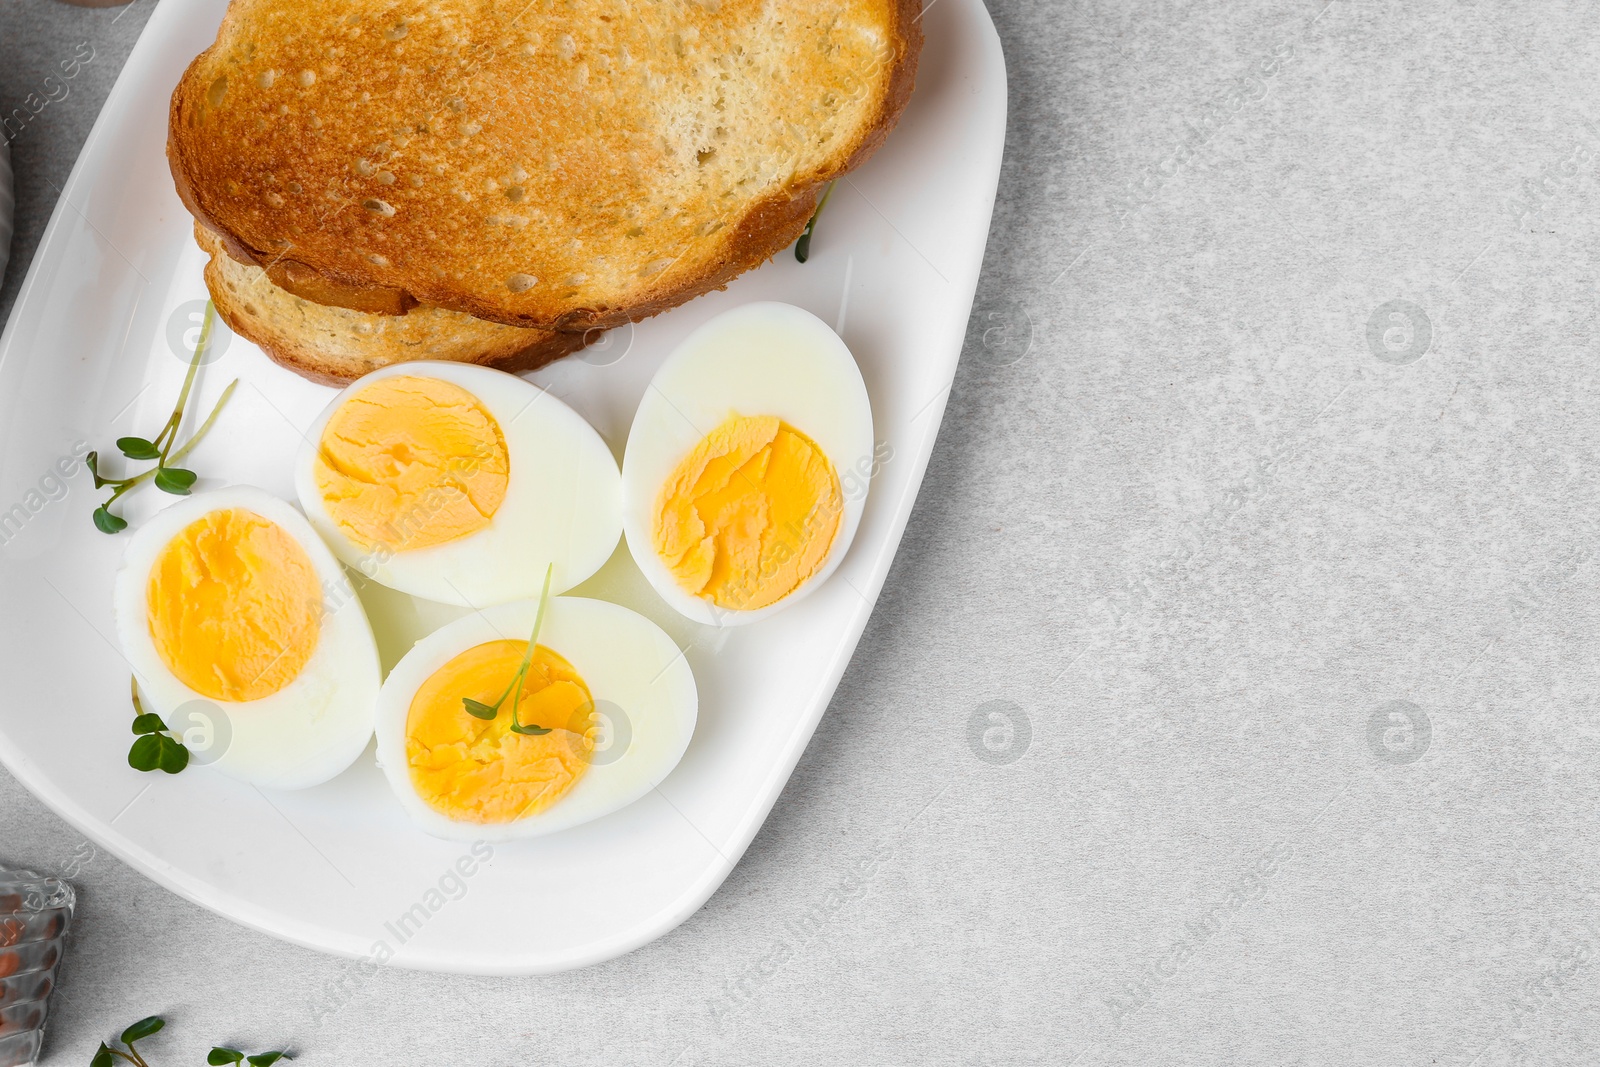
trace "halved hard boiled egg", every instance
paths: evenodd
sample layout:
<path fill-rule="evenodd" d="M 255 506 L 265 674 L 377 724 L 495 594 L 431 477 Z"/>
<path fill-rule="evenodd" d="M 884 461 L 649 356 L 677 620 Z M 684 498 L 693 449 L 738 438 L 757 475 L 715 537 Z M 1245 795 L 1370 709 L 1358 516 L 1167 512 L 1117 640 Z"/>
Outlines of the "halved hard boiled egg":
<path fill-rule="evenodd" d="M 693 675 L 675 643 L 651 621 L 619 605 L 585 598 L 549 597 L 541 620 L 536 600 L 502 604 L 456 620 L 418 642 L 390 672 L 377 701 L 378 760 L 403 807 L 425 832 L 444 838 L 493 841 L 544 835 L 604 816 L 640 799 L 678 764 L 694 730 L 699 703 Z M 537 643 L 529 650 L 537 621 Z"/>
<path fill-rule="evenodd" d="M 347 580 L 337 561 L 295 507 L 257 488 L 238 486 L 195 495 L 165 508 L 133 534 L 115 584 L 115 615 L 120 644 L 133 668 L 144 711 L 159 714 L 170 729 L 185 734 L 194 758 L 244 782 L 282 789 L 307 787 L 332 779 L 357 759 L 371 738 L 381 671 L 372 633 L 359 600 L 332 596 Z"/>
<path fill-rule="evenodd" d="M 656 373 L 640 404 L 630 431 L 623 466 L 623 526 L 633 559 L 665 601 L 688 618 L 715 626 L 753 622 L 794 602 L 817 587 L 838 566 L 858 527 L 875 459 L 870 405 L 862 376 L 848 348 L 826 324 L 807 311 L 781 302 L 747 304 L 714 318 L 685 339 Z"/>
<path fill-rule="evenodd" d="M 296 490 L 307 516 L 341 561 L 381 584 L 424 599 L 477 608 L 539 595 L 548 564 L 554 564 L 553 588 L 560 593 L 593 574 L 614 551 L 621 529 L 619 471 L 608 445 L 584 419 L 557 398 L 518 376 L 470 364 L 418 361 L 376 370 L 340 392 L 312 426 L 297 461 Z"/>

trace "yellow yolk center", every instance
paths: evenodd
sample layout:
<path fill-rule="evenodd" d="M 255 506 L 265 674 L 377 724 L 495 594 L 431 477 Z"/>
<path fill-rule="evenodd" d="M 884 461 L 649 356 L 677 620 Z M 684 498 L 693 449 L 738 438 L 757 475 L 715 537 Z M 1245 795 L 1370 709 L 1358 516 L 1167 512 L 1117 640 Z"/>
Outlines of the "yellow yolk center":
<path fill-rule="evenodd" d="M 410 550 L 454 541 L 486 527 L 505 498 L 510 460 L 499 424 L 471 393 L 443 380 L 405 375 L 378 379 L 355 394 L 331 415 L 322 435 L 315 467 L 315 480 L 330 517 L 352 541 L 368 549 Z"/>
<path fill-rule="evenodd" d="M 587 770 L 593 751 L 593 702 L 587 686 L 569 662 L 546 646 L 538 645 L 524 680 L 517 718 L 521 725 L 548 727 L 549 733 L 534 735 L 511 732 L 513 695 L 506 697 L 493 721 L 474 717 L 463 708 L 463 697 L 492 706 L 510 686 L 527 648 L 526 641 L 504 640 L 480 644 L 457 655 L 427 679 L 413 696 L 406 722 L 407 759 L 414 788 L 429 806 L 453 820 L 480 824 L 510 822 L 541 812 L 565 795 Z"/>
<path fill-rule="evenodd" d="M 837 534 L 842 511 L 842 494 L 835 467 L 814 441 L 774 416 L 734 417 L 712 430 L 676 468 L 658 497 L 653 534 L 654 546 L 684 590 L 728 609 L 752 610 L 768 606 L 794 591 L 821 567 Z"/>
<path fill-rule="evenodd" d="M 212 512 L 190 524 L 163 547 L 151 571 L 147 587 L 147 622 L 158 655 L 176 678 L 190 688 L 211 699 L 234 702 L 260 699 L 278 691 L 300 674 L 318 644 L 322 593 L 313 564 L 302 546 L 280 526 L 246 509 L 226 509 Z"/>

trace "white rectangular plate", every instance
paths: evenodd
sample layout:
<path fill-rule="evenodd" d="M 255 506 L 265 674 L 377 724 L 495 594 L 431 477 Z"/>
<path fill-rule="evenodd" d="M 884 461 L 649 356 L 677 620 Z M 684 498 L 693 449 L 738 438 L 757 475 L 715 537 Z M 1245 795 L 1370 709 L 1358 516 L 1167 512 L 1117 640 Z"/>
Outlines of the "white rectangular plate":
<path fill-rule="evenodd" d="M 898 545 L 934 442 L 966 330 L 997 186 L 1006 115 L 1006 77 L 997 35 L 980 0 L 936 0 L 924 16 L 926 43 L 913 100 L 882 151 L 836 189 L 805 266 L 787 252 L 717 293 L 616 335 L 596 358 L 570 358 L 530 376 L 587 416 L 620 456 L 634 408 L 656 366 L 684 335 L 716 313 L 754 299 L 788 300 L 834 324 L 862 365 L 883 455 L 853 547 L 828 585 L 787 612 L 730 633 L 684 623 L 660 603 L 621 548 L 607 568 L 576 591 L 616 600 L 655 619 L 685 648 L 702 696 L 698 729 L 682 764 L 644 800 L 605 819 L 539 840 L 470 849 L 424 836 L 407 821 L 369 754 L 331 784 L 298 793 L 265 793 L 198 766 L 174 777 L 129 769 L 129 671 L 112 638 L 111 583 L 126 538 L 100 535 L 89 522 L 99 497 L 81 465 L 62 479 L 60 459 L 161 425 L 181 379 L 189 303 L 205 297 L 190 219 L 175 196 L 164 157 L 168 96 L 186 64 L 213 40 L 225 0 L 163 0 L 129 59 L 65 189 L 0 345 L 0 732 L 0 759 L 37 796 L 91 839 L 163 885 L 234 920 L 312 948 L 419 968 L 487 974 L 544 974 L 600 961 L 647 943 L 691 915 L 725 878 L 759 828 L 813 732 L 857 643 Z M 292 500 L 290 456 L 332 392 L 281 369 L 236 337 L 201 376 L 201 411 L 233 377 L 243 381 L 214 433 L 192 457 L 203 487 L 254 483 Z M 387 662 L 452 611 L 374 589 L 367 599 Z M 128 498 L 127 518 L 137 524 L 169 499 L 147 490 Z M 560 917 L 520 924 L 507 915 Z"/>

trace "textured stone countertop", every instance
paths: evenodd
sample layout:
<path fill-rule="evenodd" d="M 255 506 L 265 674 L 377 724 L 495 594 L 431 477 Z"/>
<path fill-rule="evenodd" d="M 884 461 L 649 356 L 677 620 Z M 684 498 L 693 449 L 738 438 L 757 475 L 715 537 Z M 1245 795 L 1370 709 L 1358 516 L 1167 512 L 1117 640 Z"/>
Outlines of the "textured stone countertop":
<path fill-rule="evenodd" d="M 74 874 L 83 901 L 45 1062 L 85 1064 L 99 1040 L 151 1011 L 172 1020 L 146 1050 L 155 1065 L 200 1062 L 211 1042 L 292 1043 L 306 1064 L 998 1064 L 1415 1065 L 1592 1064 L 1600 1060 L 1600 601 L 1591 595 L 1600 500 L 1597 287 L 1600 282 L 1600 8 L 1587 2 L 1526 5 L 1338 0 L 992 2 L 1012 78 L 1007 153 L 977 306 L 937 450 L 882 600 L 830 710 L 763 830 L 723 888 L 681 928 L 623 959 L 549 979 L 497 980 L 384 971 L 318 1024 L 310 1007 L 342 965 L 232 924 L 175 896 L 93 849 L 0 771 L 0 860 Z M 154 0 L 94 11 L 41 0 L 0 0 L 0 110 L 8 112 L 84 41 L 94 58 L 15 140 L 19 233 L 0 308 L 4 317 L 74 158 Z"/>

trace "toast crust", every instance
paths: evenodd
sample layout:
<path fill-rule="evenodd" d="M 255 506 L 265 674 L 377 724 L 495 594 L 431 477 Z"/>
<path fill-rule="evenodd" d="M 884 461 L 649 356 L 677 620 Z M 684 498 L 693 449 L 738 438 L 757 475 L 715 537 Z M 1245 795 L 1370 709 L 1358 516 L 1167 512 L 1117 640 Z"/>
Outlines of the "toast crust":
<path fill-rule="evenodd" d="M 170 102 L 168 155 L 178 195 L 235 260 L 266 268 L 278 287 L 317 304 L 394 316 L 422 304 L 509 326 L 579 332 L 637 321 L 726 284 L 794 242 L 828 183 L 864 162 L 883 142 L 911 96 L 921 45 L 920 0 L 748 0 L 654 5 L 648 18 L 633 0 L 495 5 L 453 0 L 378 10 L 319 0 L 232 0 L 215 44 L 189 66 Z"/>
<path fill-rule="evenodd" d="M 234 332 L 258 345 L 275 362 L 315 382 L 340 386 L 389 364 L 426 359 L 473 363 L 515 373 L 535 369 L 579 349 L 598 334 L 533 330 L 485 322 L 451 311 L 419 306 L 402 315 L 387 315 L 316 304 L 276 286 L 261 267 L 245 264 L 230 255 L 221 238 L 196 224 L 195 239 L 212 256 L 203 274 L 217 312 Z"/>

